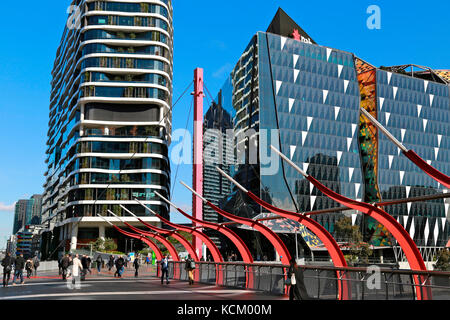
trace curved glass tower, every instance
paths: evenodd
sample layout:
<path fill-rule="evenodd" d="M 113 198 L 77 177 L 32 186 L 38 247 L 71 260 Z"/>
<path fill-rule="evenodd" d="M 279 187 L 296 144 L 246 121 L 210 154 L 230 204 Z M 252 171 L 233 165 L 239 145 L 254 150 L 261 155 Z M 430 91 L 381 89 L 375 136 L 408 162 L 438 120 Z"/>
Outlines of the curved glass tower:
<path fill-rule="evenodd" d="M 143 208 L 135 205 L 134 198 L 141 200 L 165 217 L 169 216 L 168 207 L 154 194 L 155 190 L 169 197 L 170 183 L 170 167 L 168 159 L 168 147 L 170 143 L 173 65 L 173 48 L 172 5 L 170 0 L 108 1 L 74 0 L 70 8 L 71 12 L 58 49 L 52 74 L 47 155 L 46 162 L 48 166 L 43 203 L 43 221 L 48 221 L 58 228 L 60 240 L 71 239 L 72 250 L 77 239 L 93 239 L 104 236 L 105 229 L 96 215 L 108 216 L 107 209 L 122 215 L 121 205 L 125 205 L 138 215 L 146 217 Z M 157 220 L 148 216 L 147 221 Z"/>

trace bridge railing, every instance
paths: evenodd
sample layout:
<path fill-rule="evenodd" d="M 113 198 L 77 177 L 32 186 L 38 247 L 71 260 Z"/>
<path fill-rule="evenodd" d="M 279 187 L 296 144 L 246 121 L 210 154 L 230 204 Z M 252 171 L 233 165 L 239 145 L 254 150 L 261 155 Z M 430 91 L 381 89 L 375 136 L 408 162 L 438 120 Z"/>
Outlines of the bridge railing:
<path fill-rule="evenodd" d="M 332 300 L 337 300 L 339 296 L 339 282 L 347 281 L 351 300 L 416 300 L 416 290 L 430 290 L 434 300 L 450 300 L 450 272 L 428 271 L 424 272 L 382 268 L 376 266 L 339 268 L 324 266 L 301 266 L 304 276 L 305 285 L 310 297 L 315 299 Z M 216 278 L 218 271 L 223 273 L 222 282 L 216 285 L 227 287 L 260 291 L 275 295 L 282 295 L 286 293 L 285 281 L 289 267 L 285 265 L 269 263 L 248 264 L 236 262 L 229 263 L 199 262 L 194 273 L 199 282 L 212 285 L 216 284 Z M 184 262 L 169 262 L 169 278 L 178 280 L 187 281 L 188 277 Z M 414 283 L 414 276 L 420 276 L 424 281 L 418 285 Z M 175 273 L 177 277 L 173 278 Z"/>

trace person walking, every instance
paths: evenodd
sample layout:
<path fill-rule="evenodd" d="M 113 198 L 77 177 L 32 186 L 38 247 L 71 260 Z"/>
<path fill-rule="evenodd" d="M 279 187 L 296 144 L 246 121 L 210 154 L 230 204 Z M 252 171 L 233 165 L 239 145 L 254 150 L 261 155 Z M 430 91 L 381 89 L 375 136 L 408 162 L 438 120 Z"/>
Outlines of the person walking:
<path fill-rule="evenodd" d="M 90 273 L 88 274 L 92 274 L 91 268 L 92 264 L 92 260 L 90 256 L 88 256 L 86 257 L 87 265 L 87 271 Z"/>
<path fill-rule="evenodd" d="M 24 284 L 23 274 L 23 270 L 25 266 L 25 259 L 23 258 L 23 254 L 20 253 L 18 257 L 15 259 L 14 266 L 15 270 L 13 280 L 13 286 L 17 284 L 15 282 L 16 278 L 20 278 L 20 284 Z"/>
<path fill-rule="evenodd" d="M 97 270 L 99 274 L 100 272 L 104 262 L 101 256 L 102 255 L 98 255 L 97 260 L 96 258 Z"/>
<path fill-rule="evenodd" d="M 7 251 L 6 255 L 2 261 L 1 266 L 2 264 L 3 270 L 3 287 L 8 287 L 9 282 L 11 274 L 13 262 L 13 258 L 12 258 L 10 253 L 8 252 Z"/>
<path fill-rule="evenodd" d="M 81 285 L 80 276 L 83 269 L 83 266 L 79 257 L 77 253 L 72 261 L 72 276 L 73 278 L 72 283 L 75 287 L 75 289 L 81 289 Z"/>
<path fill-rule="evenodd" d="M 140 260 L 139 256 L 137 256 L 134 261 L 133 264 L 133 265 L 135 269 L 135 277 L 138 277 L 138 274 L 140 266 L 140 261 L 138 260 Z"/>
<path fill-rule="evenodd" d="M 33 262 L 31 258 L 30 258 L 26 261 L 25 268 L 27 272 L 27 279 L 30 279 L 33 273 Z"/>
<path fill-rule="evenodd" d="M 36 278 L 37 276 L 37 270 L 40 264 L 40 261 L 37 255 L 33 258 L 32 263 L 33 261 L 34 275 Z"/>
<path fill-rule="evenodd" d="M 116 261 L 116 273 L 114 275 L 115 278 L 117 274 L 118 279 L 119 278 L 122 278 L 122 275 L 124 271 L 125 260 L 124 259 L 121 255 Z"/>
<path fill-rule="evenodd" d="M 108 263 L 109 271 L 108 269 L 109 273 L 114 266 L 115 264 L 115 259 L 113 255 L 111 255 L 109 259 Z"/>
<path fill-rule="evenodd" d="M 83 254 L 80 260 L 82 265 L 81 280 L 82 281 L 84 281 L 86 276 L 88 272 L 88 263 L 87 256 Z"/>
<path fill-rule="evenodd" d="M 161 262 L 161 284 L 163 284 L 164 280 L 164 274 L 166 277 L 166 283 L 167 285 L 171 283 L 169 282 L 168 267 L 168 260 L 167 256 L 163 256 L 163 258 Z"/>
<path fill-rule="evenodd" d="M 295 259 L 291 259 L 290 263 L 290 267 L 288 273 L 288 278 L 291 279 L 291 283 L 289 293 L 289 300 L 308 300 L 310 299 L 307 292 L 304 282 L 304 277 L 302 269 L 296 263 Z"/>
<path fill-rule="evenodd" d="M 193 285 L 194 283 L 194 277 L 195 263 L 193 259 L 192 259 L 190 255 L 188 255 L 188 257 L 185 262 L 185 270 L 187 271 L 189 279 L 189 285 Z"/>
<path fill-rule="evenodd" d="M 68 254 L 67 254 L 62 258 L 61 263 L 62 279 L 65 280 L 66 280 L 69 266 L 70 264 L 70 259 Z"/>

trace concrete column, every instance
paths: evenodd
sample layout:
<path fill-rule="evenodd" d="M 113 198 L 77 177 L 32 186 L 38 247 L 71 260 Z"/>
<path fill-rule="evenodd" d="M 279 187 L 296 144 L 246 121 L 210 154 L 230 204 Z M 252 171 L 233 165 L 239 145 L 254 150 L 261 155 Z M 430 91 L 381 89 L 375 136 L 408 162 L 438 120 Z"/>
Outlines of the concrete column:
<path fill-rule="evenodd" d="M 99 238 L 102 238 L 100 239 L 105 240 L 106 236 L 105 238 L 105 227 L 104 225 L 100 225 L 99 228 Z"/>
<path fill-rule="evenodd" d="M 77 246 L 77 242 L 78 226 L 77 224 L 73 223 L 72 226 L 71 239 L 71 243 L 70 250 L 72 251 L 76 250 Z"/>

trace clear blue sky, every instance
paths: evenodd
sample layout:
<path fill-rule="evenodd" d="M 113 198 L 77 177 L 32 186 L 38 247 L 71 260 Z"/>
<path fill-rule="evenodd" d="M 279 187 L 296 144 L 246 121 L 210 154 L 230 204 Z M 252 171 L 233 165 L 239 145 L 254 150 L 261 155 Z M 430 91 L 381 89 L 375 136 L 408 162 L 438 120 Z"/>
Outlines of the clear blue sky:
<path fill-rule="evenodd" d="M 266 30 L 277 9 L 281 6 L 318 44 L 352 52 L 377 66 L 414 63 L 435 68 L 450 68 L 450 25 L 448 17 L 450 10 L 450 1 L 432 0 L 427 1 L 331 0 L 314 1 L 284 0 L 235 1 L 174 0 L 175 55 L 174 64 L 174 100 L 178 97 L 192 79 L 194 67 L 205 68 L 205 82 L 214 97 L 254 33 Z M 46 140 L 51 73 L 55 55 L 67 17 L 66 10 L 70 4 L 69 0 L 47 1 L 26 1 L 10 1 L 4 4 L 0 14 L 0 137 L 1 154 L 0 161 L 0 248 L 4 247 L 5 239 L 12 231 L 13 203 L 21 198 L 27 198 L 34 194 L 43 192 Z M 188 95 L 174 109 L 174 129 L 186 126 L 186 116 L 192 98 Z M 381 8 L 381 30 L 369 30 L 365 24 L 369 16 L 366 11 L 369 6 L 375 4 Z M 177 181 L 173 200 L 184 207 L 191 205 L 190 195 Z M 191 166 L 180 166 L 178 178 L 191 183 Z M 174 213 L 172 219 L 178 222 L 185 221 Z M 174 165 L 172 169 L 174 176 L 177 169 Z"/>

